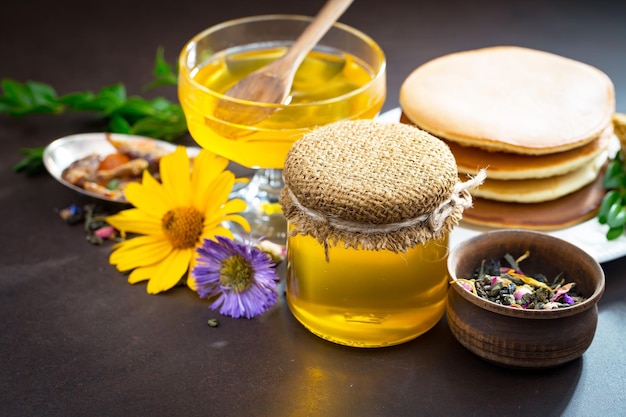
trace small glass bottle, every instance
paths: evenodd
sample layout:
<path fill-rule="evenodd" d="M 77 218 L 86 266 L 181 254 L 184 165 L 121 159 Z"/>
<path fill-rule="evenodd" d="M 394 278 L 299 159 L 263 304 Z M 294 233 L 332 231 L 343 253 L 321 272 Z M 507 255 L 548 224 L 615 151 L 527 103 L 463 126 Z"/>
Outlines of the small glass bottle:
<path fill-rule="evenodd" d="M 315 129 L 294 144 L 287 157 L 283 173 L 285 182 L 280 201 L 289 225 L 287 248 L 287 303 L 293 315 L 314 334 L 340 344 L 358 347 L 378 347 L 394 345 L 411 340 L 431 329 L 443 317 L 449 280 L 446 267 L 449 233 L 462 217 L 463 210 L 471 205 L 469 190 L 476 182 L 459 183 L 455 160 L 447 146 L 442 141 L 412 126 L 368 120 L 335 123 Z"/>

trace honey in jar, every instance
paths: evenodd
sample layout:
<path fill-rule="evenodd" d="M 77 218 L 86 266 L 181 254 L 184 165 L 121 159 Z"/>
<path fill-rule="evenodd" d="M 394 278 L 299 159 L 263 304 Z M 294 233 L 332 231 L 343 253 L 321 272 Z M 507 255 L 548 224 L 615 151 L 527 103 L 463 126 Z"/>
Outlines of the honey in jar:
<path fill-rule="evenodd" d="M 282 191 L 280 202 L 288 222 L 286 299 L 292 314 L 313 333 L 332 342 L 355 347 L 378 347 L 396 345 L 413 339 L 431 329 L 443 316 L 449 279 L 446 268 L 449 233 L 462 217 L 463 210 L 471 205 L 469 190 L 476 182 L 459 183 L 455 160 L 447 146 L 440 140 L 413 126 L 369 120 L 333 123 L 313 130 L 294 143 L 286 159 L 284 173 L 285 186 Z"/>

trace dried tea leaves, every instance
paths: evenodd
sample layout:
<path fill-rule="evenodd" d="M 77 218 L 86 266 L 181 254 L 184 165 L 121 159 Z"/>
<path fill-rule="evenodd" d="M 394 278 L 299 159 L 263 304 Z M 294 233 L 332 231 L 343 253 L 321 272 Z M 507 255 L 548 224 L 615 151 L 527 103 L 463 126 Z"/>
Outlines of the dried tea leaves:
<path fill-rule="evenodd" d="M 529 251 L 516 259 L 509 254 L 504 257 L 509 266 L 503 265 L 500 260 L 492 259 L 488 261 L 483 260 L 470 279 L 458 279 L 454 281 L 467 290 L 480 297 L 498 304 L 514 308 L 541 310 L 548 310 L 568 307 L 586 300 L 576 289 L 574 281 L 567 283 L 560 273 L 550 282 L 543 274 L 528 275 L 521 271 L 519 263 L 530 256 Z"/>

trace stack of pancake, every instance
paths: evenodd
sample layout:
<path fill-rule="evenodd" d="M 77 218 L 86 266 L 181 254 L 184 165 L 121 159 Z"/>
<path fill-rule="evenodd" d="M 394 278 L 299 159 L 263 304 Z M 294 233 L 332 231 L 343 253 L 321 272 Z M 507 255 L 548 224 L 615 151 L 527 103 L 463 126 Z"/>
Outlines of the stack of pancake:
<path fill-rule="evenodd" d="M 472 175 L 482 168 L 487 168 L 487 179 L 474 193 L 474 207 L 465 212 L 464 221 L 488 226 L 554 229 L 568 226 L 594 216 L 605 192 L 602 186 L 602 171 L 609 157 L 609 148 L 613 141 L 612 117 L 615 112 L 614 86 L 608 76 L 598 69 L 583 63 L 547 52 L 512 46 L 499 46 L 450 54 L 433 60 L 417 68 L 404 82 L 400 91 L 401 121 L 413 124 L 445 141 L 455 155 L 459 172 Z"/>

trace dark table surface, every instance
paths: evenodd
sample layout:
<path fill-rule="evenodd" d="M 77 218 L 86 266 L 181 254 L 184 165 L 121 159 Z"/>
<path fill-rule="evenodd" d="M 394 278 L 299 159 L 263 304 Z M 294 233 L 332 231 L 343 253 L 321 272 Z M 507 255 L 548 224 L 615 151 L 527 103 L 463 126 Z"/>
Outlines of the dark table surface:
<path fill-rule="evenodd" d="M 626 258 L 605 261 L 606 292 L 599 305 L 599 323 L 594 341 L 582 358 L 559 368 L 537 372 L 518 372 L 487 364 L 456 343 L 444 319 L 426 334 L 411 342 L 391 348 L 363 350 L 336 345 L 311 335 L 292 317 L 283 299 L 267 313 L 253 320 L 221 318 L 218 329 L 207 326 L 207 319 L 217 316 L 189 290 L 180 288 L 159 296 L 147 295 L 143 284 L 132 286 L 108 262 L 110 245 L 93 246 L 85 241 L 81 226 L 70 227 L 59 219 L 58 210 L 71 204 L 89 202 L 45 174 L 29 177 L 11 172 L 21 148 L 43 146 L 60 136 L 99 129 L 90 114 L 54 116 L 0 117 L 0 416 L 532 416 L 623 416 L 626 384 Z M 122 81 L 130 94 L 142 94 L 142 86 L 149 82 L 156 48 L 163 45 L 167 59 L 174 60 L 185 42 L 202 29 L 229 18 L 276 12 L 313 15 L 323 1 L 151 1 L 115 0 L 94 2 L 71 0 L 60 2 L 26 0 L 4 3 L 0 28 L 0 77 L 48 82 L 60 93 L 91 90 Z M 546 50 L 592 64 L 609 74 L 615 84 L 618 111 L 626 112 L 626 1 L 450 1 L 422 2 L 357 0 L 341 20 L 366 32 L 380 43 L 388 57 L 388 98 L 384 110 L 396 108 L 401 82 L 412 70 L 429 59 L 455 51 L 499 44 L 513 44 Z M 166 87 L 157 93 L 176 100 L 176 90 Z"/>

